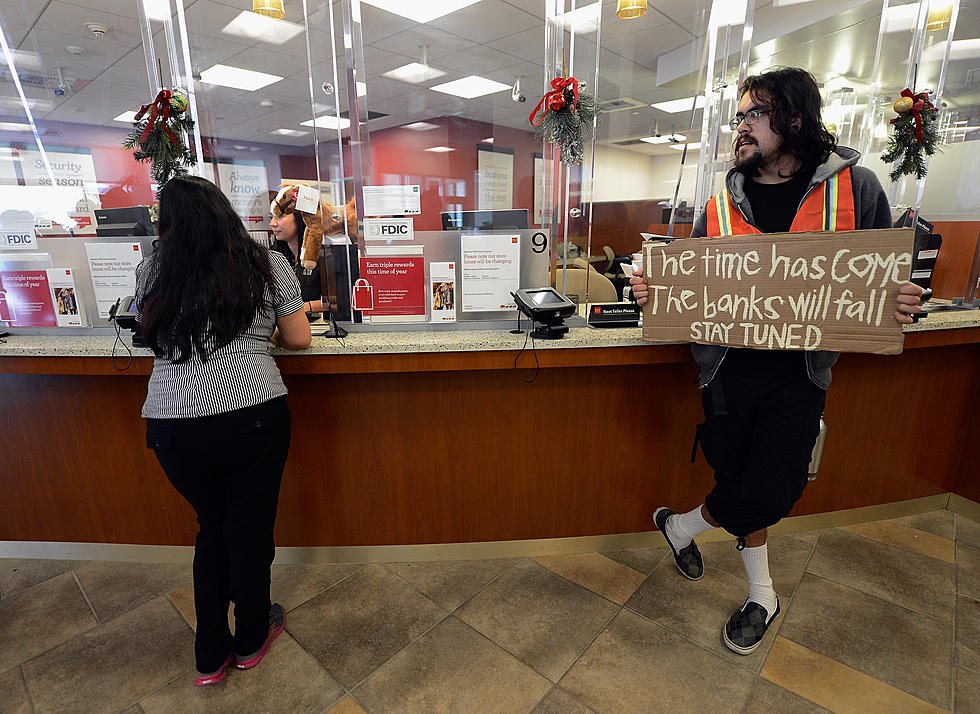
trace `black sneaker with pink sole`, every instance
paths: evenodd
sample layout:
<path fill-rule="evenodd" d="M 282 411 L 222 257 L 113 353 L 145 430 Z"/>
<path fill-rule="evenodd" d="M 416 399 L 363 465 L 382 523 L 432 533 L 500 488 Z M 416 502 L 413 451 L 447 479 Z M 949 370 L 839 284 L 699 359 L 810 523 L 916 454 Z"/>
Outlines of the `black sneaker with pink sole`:
<path fill-rule="evenodd" d="M 236 661 L 235 665 L 237 669 L 244 670 L 250 669 L 258 665 L 271 645 L 278 637 L 284 629 L 286 618 L 286 613 L 280 604 L 275 603 L 270 607 L 269 620 L 269 630 L 267 638 L 260 649 L 249 655 L 236 655 Z"/>

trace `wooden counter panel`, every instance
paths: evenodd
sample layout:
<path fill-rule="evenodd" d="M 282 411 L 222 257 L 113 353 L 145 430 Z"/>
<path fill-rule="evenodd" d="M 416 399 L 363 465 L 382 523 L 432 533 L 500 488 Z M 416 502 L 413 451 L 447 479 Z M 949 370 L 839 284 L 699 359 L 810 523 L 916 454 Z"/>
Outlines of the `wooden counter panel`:
<path fill-rule="evenodd" d="M 980 379 L 975 386 L 972 412 L 967 433 L 964 438 L 956 470 L 953 492 L 980 504 Z"/>

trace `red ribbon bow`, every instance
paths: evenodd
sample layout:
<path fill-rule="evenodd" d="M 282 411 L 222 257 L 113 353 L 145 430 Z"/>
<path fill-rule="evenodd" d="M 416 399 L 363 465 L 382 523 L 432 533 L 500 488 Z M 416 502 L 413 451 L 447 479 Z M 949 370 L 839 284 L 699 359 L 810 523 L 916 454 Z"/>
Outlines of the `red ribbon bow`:
<path fill-rule="evenodd" d="M 134 121 L 140 121 L 145 114 L 149 110 L 150 116 L 146 126 L 143 131 L 139 140 L 141 144 L 147 139 L 155 124 L 158 117 L 161 119 L 162 128 L 167 137 L 175 144 L 179 143 L 170 131 L 167 125 L 170 115 L 170 100 L 173 95 L 170 89 L 162 89 L 150 104 L 143 105 L 134 117 Z"/>
<path fill-rule="evenodd" d="M 530 115 L 529 120 L 533 126 L 539 126 L 543 121 L 545 115 L 549 109 L 552 98 L 557 97 L 564 99 L 564 91 L 571 86 L 574 96 L 572 111 L 576 110 L 579 93 L 578 84 L 578 80 L 573 77 L 563 78 L 557 77 L 550 82 L 553 89 L 544 95 Z M 535 116 L 544 105 L 544 110 L 539 121 L 535 123 Z"/>
<path fill-rule="evenodd" d="M 901 96 L 915 100 L 911 109 L 915 123 L 915 133 L 917 142 L 923 144 L 922 125 L 923 123 L 921 113 L 923 108 L 928 107 L 934 110 L 934 106 L 928 99 L 928 92 L 923 92 L 916 94 L 909 89 L 902 89 Z M 889 122 L 892 124 L 898 121 L 898 116 Z"/>

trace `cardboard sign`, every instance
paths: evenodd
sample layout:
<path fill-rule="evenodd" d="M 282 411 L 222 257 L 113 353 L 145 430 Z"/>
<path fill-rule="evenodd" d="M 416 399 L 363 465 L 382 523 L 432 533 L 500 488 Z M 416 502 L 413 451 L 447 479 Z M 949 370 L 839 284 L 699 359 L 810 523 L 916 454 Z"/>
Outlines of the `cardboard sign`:
<path fill-rule="evenodd" d="M 648 241 L 642 244 L 650 297 L 643 308 L 645 341 L 690 342 L 759 349 L 825 350 L 887 354 L 902 352 L 902 329 L 893 317 L 898 289 L 910 279 L 914 229 L 882 229 L 839 232 L 810 232 L 677 240 L 668 245 Z"/>

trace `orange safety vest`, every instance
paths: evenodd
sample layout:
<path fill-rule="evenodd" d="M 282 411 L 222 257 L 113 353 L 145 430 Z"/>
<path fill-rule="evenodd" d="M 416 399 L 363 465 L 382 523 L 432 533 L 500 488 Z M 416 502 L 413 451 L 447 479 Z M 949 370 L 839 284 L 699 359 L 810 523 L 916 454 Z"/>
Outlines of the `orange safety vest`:
<path fill-rule="evenodd" d="M 798 210 L 790 228 L 790 232 L 818 231 L 823 230 L 836 231 L 855 230 L 856 224 L 850 166 L 846 167 L 814 189 L 806 198 Z M 713 197 L 707 204 L 707 237 L 759 234 L 760 230 L 747 222 L 732 199 L 727 187 Z"/>

